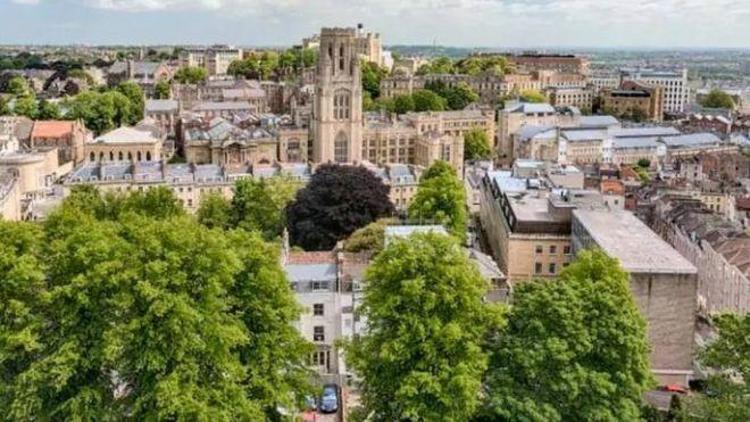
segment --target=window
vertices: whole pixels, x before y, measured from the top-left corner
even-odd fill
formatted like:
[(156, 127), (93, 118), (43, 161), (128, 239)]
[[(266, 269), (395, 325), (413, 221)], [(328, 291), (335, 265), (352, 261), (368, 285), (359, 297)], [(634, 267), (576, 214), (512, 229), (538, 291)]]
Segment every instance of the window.
[(312, 284), (312, 290), (327, 290), (328, 288), (328, 282), (326, 281), (313, 281)]
[(315, 326), (313, 330), (314, 330), (313, 335), (313, 341), (321, 341), (319, 342), (325, 341), (324, 327), (322, 326)]
[(344, 163), (348, 161), (348, 140), (347, 136), (344, 132), (340, 132), (335, 139), (334, 144), (334, 161), (338, 163)]
[(541, 245), (536, 245), (536, 254), (542, 254), (543, 252), (543, 246)]
[(554, 263), (550, 263), (549, 266), (549, 273), (551, 274), (555, 274), (556, 272), (556, 264)]
[(321, 366), (325, 366), (326, 364), (326, 351), (317, 351), (313, 353), (312, 358), (312, 364), (314, 365)]
[(551, 245), (549, 248), (549, 253), (551, 254), (555, 254), (557, 253), (556, 246), (557, 245)]
[(314, 304), (313, 307), (313, 315), (318, 316), (323, 316), (324, 314), (324, 304)]
[(542, 263), (535, 263), (535, 274), (541, 274), (542, 272)]
[(337, 120), (344, 120), (349, 119), (350, 115), (351, 105), (351, 100), (348, 91), (343, 90), (335, 93), (334, 98), (334, 118)]

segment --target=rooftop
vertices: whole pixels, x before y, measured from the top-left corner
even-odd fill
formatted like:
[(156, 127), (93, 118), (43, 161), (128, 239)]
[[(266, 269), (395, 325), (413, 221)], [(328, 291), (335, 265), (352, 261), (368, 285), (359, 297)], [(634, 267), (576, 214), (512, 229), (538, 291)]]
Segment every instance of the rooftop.
[(620, 260), (624, 269), (631, 273), (697, 274), (697, 270), (692, 264), (631, 213), (624, 211), (584, 210), (579, 208), (573, 212), (574, 217), (586, 230), (597, 245), (609, 255)]
[(129, 127), (120, 127), (122, 128), (115, 129), (95, 139), (94, 142), (99, 143), (155, 143), (159, 142), (150, 131), (140, 130)]
[(65, 136), (72, 133), (73, 129), (74, 121), (63, 121), (59, 120), (45, 121), (42, 120), (34, 122), (31, 138), (57, 138)]

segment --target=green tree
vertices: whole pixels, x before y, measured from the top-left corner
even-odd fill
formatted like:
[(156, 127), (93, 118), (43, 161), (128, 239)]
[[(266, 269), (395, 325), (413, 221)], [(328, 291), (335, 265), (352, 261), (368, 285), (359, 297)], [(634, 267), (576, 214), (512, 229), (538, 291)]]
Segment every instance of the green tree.
[(704, 107), (709, 108), (720, 108), (733, 109), (735, 105), (734, 101), (731, 96), (724, 91), (717, 89), (713, 89), (701, 100), (700, 104)]
[(157, 99), (169, 99), (171, 96), (171, 86), (168, 80), (160, 80), (155, 84), (154, 91), (154, 97)]
[(391, 421), (467, 421), (479, 406), (483, 374), (487, 366), (487, 355), (482, 346), (491, 327), (499, 325), (502, 320), (499, 309), (485, 304), (482, 299), (488, 286), (458, 244), (448, 236), (432, 233), (413, 235), (406, 239), (395, 240), (378, 255), (366, 273), (366, 284), (361, 313), (367, 320), (367, 334), (355, 338), (346, 348), (346, 360), (362, 379), (361, 388), (364, 407), (374, 415), (374, 420)]
[(392, 98), (393, 104), (393, 111), (398, 114), (404, 114), (415, 110), (415, 105), (414, 98), (410, 95), (406, 94), (404, 95), (398, 95)]
[(464, 136), (464, 160), (477, 160), (486, 159), (491, 156), (491, 149), (487, 134), (483, 129), (478, 128), (468, 131)]
[[(422, 221), (427, 221), (445, 225), (453, 235), (462, 240), (465, 238), (467, 220), (466, 209), (466, 196), (463, 184), (454, 171), (447, 163), (439, 161), (432, 165), (432, 167), (438, 166), (439, 171), (428, 169), (425, 175), (421, 178), (417, 192), (409, 207), (409, 214), (410, 218)], [(445, 171), (446, 166), (451, 170)]]
[(13, 109), (13, 113), (16, 115), (23, 116), (27, 117), (33, 120), (37, 118), (39, 112), (37, 100), (32, 96), (24, 96), (16, 99)]
[(344, 243), (344, 249), (348, 252), (354, 253), (368, 251), (374, 254), (378, 253), (384, 248), (385, 238), (385, 228), (390, 225), (394, 225), (398, 223), (398, 219), (388, 218), (383, 218), (371, 223), (364, 227), (357, 230), (349, 236)]
[(362, 61), (361, 66), (362, 82), (363, 90), (370, 93), (372, 99), (380, 97), (380, 82), (387, 75), (388, 71), (375, 63), (366, 61)]
[(599, 251), (581, 251), (575, 262), (563, 271), (558, 282), (543, 281), (522, 283), (516, 288), (507, 326), (494, 335), (489, 348), (492, 354), (485, 380), (487, 417), (493, 420), (559, 421), (588, 420), (619, 421), (640, 421), (642, 395), (652, 385), (646, 324), (637, 307), (630, 291), (629, 276), (616, 260)]
[(750, 365), (750, 343), (747, 336), (750, 331), (750, 315), (724, 314), (714, 318), (713, 323), (718, 333), (718, 338), (701, 351), (699, 355), (699, 361), (703, 366), (713, 369), (716, 373), (707, 380), (706, 394), (697, 394), (685, 399), (681, 415), (686, 421), (743, 421), (750, 420)]
[(431, 90), (422, 89), (416, 91), (411, 95), (414, 103), (414, 110), (418, 112), (429, 111), (443, 111), (447, 107), (446, 100)]
[(59, 107), (56, 103), (50, 102), (45, 99), (41, 99), (38, 105), (38, 113), (37, 118), (41, 120), (59, 120), (61, 117), (61, 112)]
[(197, 84), (202, 82), (206, 80), (208, 76), (206, 69), (199, 67), (183, 67), (178, 70), (173, 77), (175, 81), (184, 84)]
[(145, 104), (145, 99), (143, 91), (137, 83), (127, 81), (120, 84), (116, 87), (116, 91), (124, 95), (129, 101), (129, 113), (128, 111), (129, 118), (128, 123), (132, 125), (143, 119)]
[(200, 223), (210, 228), (215, 228), (226, 229), (230, 227), (231, 217), (232, 212), (231, 203), (219, 193), (209, 193), (201, 198), (201, 202), (196, 215), (197, 218)]
[(448, 87), (443, 81), (432, 81), (425, 84), (425, 88), (436, 93), (445, 99), (448, 108), (452, 110), (461, 110), (470, 104), (477, 101), (479, 97), (468, 84), (462, 82), (452, 87)]
[(20, 226), (16, 231), (0, 221), (0, 234), (12, 237), (0, 246), (0, 300), (13, 306), (0, 312), (0, 411), (10, 420), (264, 420), (275, 417), (278, 405), (293, 409), (295, 399), (305, 392), (307, 345), (292, 325), (300, 313), (279, 263), (278, 247), (264, 242), (258, 235), (240, 231), (227, 232), (207, 229), (182, 211), (171, 210), (176, 200), (169, 191), (151, 190), (134, 199), (99, 196), (94, 188), (75, 189), (43, 226)]
[(8, 81), (7, 92), (12, 95), (18, 97), (25, 97), (31, 95), (32, 93), (31, 89), (26, 79), (21, 76), (15, 76)]
[(282, 232), (285, 225), (285, 218), (284, 211), (286, 207), (294, 198), (299, 186), (298, 182), (282, 177), (275, 177), (268, 179), (243, 179), (236, 182), (234, 196), (231, 202), (231, 223), (233, 227), (238, 227), (250, 231), (258, 231), (268, 240), (278, 237)]
[(0, 96), (0, 116), (4, 116), (9, 115), (13, 112), (12, 111), (10, 107), (9, 102), (6, 98)]
[(451, 74), (455, 72), (455, 64), (450, 58), (446, 57), (438, 57), (430, 62), (429, 64), (422, 65), (417, 72), (418, 75), (435, 74)]
[(65, 117), (73, 120), (81, 118), (86, 126), (97, 134), (103, 133), (120, 126), (137, 123), (138, 116), (132, 114), (134, 109), (130, 99), (119, 91), (114, 90), (101, 93), (94, 91), (86, 91), (78, 95), (68, 102), (68, 111)]
[(547, 101), (546, 96), (537, 90), (529, 89), (530, 90), (525, 90), (521, 92), (520, 97), (522, 101), (530, 103), (542, 103)]

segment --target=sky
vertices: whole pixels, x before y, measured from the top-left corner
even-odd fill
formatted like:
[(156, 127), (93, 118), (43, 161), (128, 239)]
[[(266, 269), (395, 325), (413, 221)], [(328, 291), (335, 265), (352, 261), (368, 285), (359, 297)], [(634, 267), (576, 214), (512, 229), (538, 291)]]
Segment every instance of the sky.
[(510, 47), (709, 48), (750, 48), (750, 0), (0, 0), (0, 44), (90, 44), (101, 45), (124, 44), (134, 45), (223, 43), (242, 46), (281, 46), (299, 44), (302, 38), (318, 31), (322, 26), (354, 26), (361, 21), (367, 30), (381, 33), (385, 44), (433, 44), (468, 47)]

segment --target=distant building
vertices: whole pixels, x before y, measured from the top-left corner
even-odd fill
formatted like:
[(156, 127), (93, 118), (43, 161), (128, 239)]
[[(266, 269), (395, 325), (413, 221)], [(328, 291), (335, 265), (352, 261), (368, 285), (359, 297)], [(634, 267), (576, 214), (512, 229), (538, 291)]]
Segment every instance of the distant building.
[(593, 108), (594, 93), (592, 89), (587, 87), (568, 87), (564, 88), (556, 87), (551, 87), (546, 90), (548, 96), (550, 100), (550, 104), (556, 107), (576, 107), (582, 110), (586, 110), (590, 113)]
[(127, 81), (136, 83), (141, 87), (146, 96), (152, 96), (154, 92), (154, 88), (157, 83), (162, 80), (168, 80), (172, 75), (168, 66), (162, 62), (151, 62), (127, 60), (125, 61), (118, 61), (108, 68), (106, 80), (109, 86), (114, 86)]
[(662, 108), (665, 113), (681, 113), (685, 111), (689, 96), (689, 88), (687, 78), (687, 69), (683, 69), (675, 71), (664, 71), (639, 68), (641, 69), (622, 69), (620, 75), (622, 81), (630, 80), (643, 83), (656, 87), (661, 87), (663, 90), (663, 104)]
[(530, 71), (539, 70), (551, 70), (563, 73), (578, 74), (584, 75), (588, 73), (589, 60), (583, 57), (571, 55), (545, 54), (528, 53), (513, 55), (508, 56), (509, 61), (517, 66)]
[(30, 148), (47, 147), (53, 147), (57, 149), (59, 155), (58, 159), (60, 164), (71, 162), (76, 166), (85, 160), (84, 147), (85, 143), (91, 140), (92, 134), (85, 127), (82, 121), (35, 121), (33, 127), (30, 138)]
[(179, 101), (167, 99), (149, 99), (145, 101), (144, 116), (146, 118), (151, 119), (157, 123), (165, 134), (172, 137), (176, 136), (177, 132), (177, 124), (179, 119), (180, 109), (180, 105)]
[(651, 86), (634, 81), (624, 81), (617, 89), (605, 88), (600, 91), (601, 107), (604, 112), (614, 114), (620, 116), (628, 116), (633, 119), (661, 122), (663, 118), (664, 92), (660, 86)]
[(140, 129), (136, 127), (122, 127), (104, 134), (85, 144), (84, 150), (89, 162), (102, 161), (157, 161), (163, 158), (162, 152), (163, 140), (156, 136), (152, 131)]
[(236, 60), (241, 60), (243, 56), (243, 52), (241, 49), (218, 45), (206, 48), (192, 48), (181, 50), (179, 57), (179, 63), (180, 67), (198, 67), (206, 69), (209, 76), (220, 76), (226, 74), (230, 64)]

